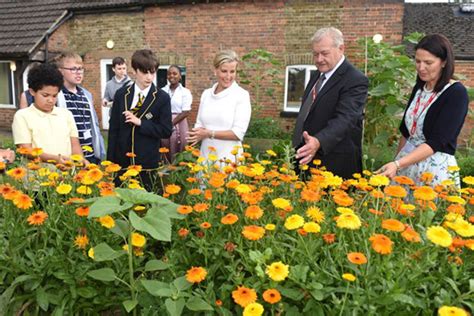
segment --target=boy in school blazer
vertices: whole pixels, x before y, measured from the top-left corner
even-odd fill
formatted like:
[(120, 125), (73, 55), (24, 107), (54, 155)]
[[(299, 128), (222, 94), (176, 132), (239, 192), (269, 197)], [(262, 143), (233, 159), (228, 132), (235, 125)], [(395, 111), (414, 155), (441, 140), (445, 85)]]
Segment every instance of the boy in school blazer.
[(107, 155), (107, 159), (125, 168), (131, 165), (139, 165), (143, 167), (140, 177), (145, 188), (149, 191), (153, 188), (153, 169), (157, 168), (160, 160), (160, 155), (159, 151), (161, 140), (170, 137), (172, 130), (172, 119), (170, 97), (163, 91), (157, 88), (153, 83), (156, 71), (160, 65), (153, 52), (148, 49), (136, 50), (132, 57), (131, 64), (136, 78), (135, 82), (123, 87), (116, 92), (109, 122), (109, 131)]

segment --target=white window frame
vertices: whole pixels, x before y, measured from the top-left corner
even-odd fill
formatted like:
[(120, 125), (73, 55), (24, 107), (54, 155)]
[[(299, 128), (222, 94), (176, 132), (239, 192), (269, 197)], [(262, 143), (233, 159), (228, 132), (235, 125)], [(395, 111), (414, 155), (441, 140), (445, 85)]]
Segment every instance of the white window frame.
[(10, 75), (12, 84), (12, 88), (13, 104), (4, 104), (0, 103), (0, 108), (9, 109), (16, 108), (16, 95), (15, 86), (14, 75), (14, 71), (11, 70), (11, 64), (15, 62), (11, 60), (0, 60), (0, 63), (6, 63), (8, 64), (8, 68), (10, 71)]
[(111, 108), (102, 106), (102, 102), (105, 91), (107, 80), (108, 82), (107, 75), (107, 65), (112, 65), (112, 59), (101, 59), (100, 62), (100, 73), (101, 91), (99, 103), (101, 107), (102, 121), (102, 128), (106, 130), (110, 129), (109, 128), (109, 117), (110, 109)]
[(317, 70), (316, 66), (315, 65), (303, 64), (297, 64), (295, 65), (289, 65), (286, 67), (285, 74), (285, 79), (284, 100), (284, 112), (291, 112), (298, 113), (300, 108), (296, 108), (290, 107), (287, 106), (288, 90), (288, 86), (289, 70), (292, 68), (305, 68), (305, 78), (304, 87), (306, 88), (307, 85), (310, 79), (310, 75), (311, 71)]

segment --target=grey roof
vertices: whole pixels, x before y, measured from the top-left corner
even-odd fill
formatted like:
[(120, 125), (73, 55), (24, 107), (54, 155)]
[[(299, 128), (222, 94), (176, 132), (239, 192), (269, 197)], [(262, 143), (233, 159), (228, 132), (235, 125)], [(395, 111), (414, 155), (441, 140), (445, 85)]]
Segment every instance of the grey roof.
[(42, 39), (48, 30), (65, 17), (68, 11), (93, 10), (97, 10), (133, 6), (141, 3), (143, 0), (37, 0), (0, 0), (0, 56), (18, 57), (27, 56), (37, 45)]
[(474, 13), (461, 13), (458, 4), (439, 3), (435, 4), (421, 3), (420, 4), (406, 3), (404, 13), (403, 34), (406, 35), (414, 32), (418, 32), (427, 34), (440, 33), (448, 37), (453, 46), (456, 59), (466, 59), (470, 60), (474, 59)]

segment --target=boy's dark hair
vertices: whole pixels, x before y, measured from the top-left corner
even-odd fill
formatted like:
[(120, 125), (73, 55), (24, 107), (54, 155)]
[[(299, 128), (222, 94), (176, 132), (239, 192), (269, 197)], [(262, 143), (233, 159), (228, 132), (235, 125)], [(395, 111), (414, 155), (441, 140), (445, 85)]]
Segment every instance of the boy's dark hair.
[[(441, 59), (445, 64), (441, 71), (441, 75), (436, 84), (433, 91), (437, 92), (441, 91), (448, 82), (453, 78), (454, 72), (454, 55), (452, 46), (450, 42), (444, 35), (440, 34), (432, 34), (426, 36), (421, 39), (419, 43), (415, 46), (415, 50), (422, 49), (427, 51), (433, 55)], [(422, 81), (417, 74), (417, 85), (423, 85), (425, 82)]]
[(152, 73), (156, 72), (159, 66), (159, 61), (155, 54), (149, 49), (142, 49), (134, 52), (131, 61), (131, 65), (134, 70), (139, 70), (144, 73), (152, 72)]
[(54, 86), (59, 88), (60, 90), (63, 85), (63, 77), (61, 73), (58, 69), (56, 65), (49, 63), (40, 64), (35, 66), (29, 71), (28, 76), (28, 80), (27, 80), (29, 87), (35, 92), (41, 89), (45, 86)]
[(113, 68), (117, 65), (121, 65), (126, 63), (124, 58), (120, 57), (117, 57), (113, 58), (112, 62), (112, 66)]

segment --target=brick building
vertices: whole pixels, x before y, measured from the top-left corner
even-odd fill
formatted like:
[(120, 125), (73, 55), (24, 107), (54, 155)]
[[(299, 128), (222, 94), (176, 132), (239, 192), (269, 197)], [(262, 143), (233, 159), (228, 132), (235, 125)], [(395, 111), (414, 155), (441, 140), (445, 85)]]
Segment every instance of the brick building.
[[(283, 84), (276, 88), (273, 99), (264, 99), (263, 115), (282, 118), (282, 126), (291, 130), (298, 110), (299, 97), (313, 67), (310, 38), (317, 28), (330, 25), (338, 27), (345, 34), (348, 58), (354, 62), (363, 49), (357, 45), (356, 40), (361, 37), (382, 33), (385, 41), (400, 43), (404, 33), (410, 29), (403, 25), (411, 11), (402, 0), (274, 0), (208, 1), (127, 0), (79, 1), (67, 0), (27, 2), (0, 1), (0, 19), (6, 21), (0, 26), (0, 49), (0, 70), (10, 74), (11, 88), (9, 104), (3, 104), (0, 91), (0, 128), (9, 128), (18, 100), (19, 92), (23, 90), (23, 73), (30, 60), (43, 60), (66, 48), (78, 52), (83, 58), (86, 71), (84, 85), (93, 93), (95, 100), (100, 100), (105, 83), (110, 74), (110, 65), (112, 57), (121, 56), (129, 59), (134, 50), (141, 48), (150, 48), (156, 52), (163, 67), (158, 73), (158, 81), (162, 83), (167, 65), (175, 63), (185, 67), (186, 86), (192, 91), (194, 99), (192, 121), (195, 117), (201, 93), (213, 83), (212, 57), (220, 49), (230, 48), (242, 55), (256, 48), (262, 48), (275, 54), (282, 62), (279, 78)], [(465, 74), (474, 79), (471, 60)], [(96, 110), (101, 115), (100, 103), (96, 102)], [(474, 86), (471, 78), (466, 84)], [(107, 127), (105, 117), (102, 126)]]

